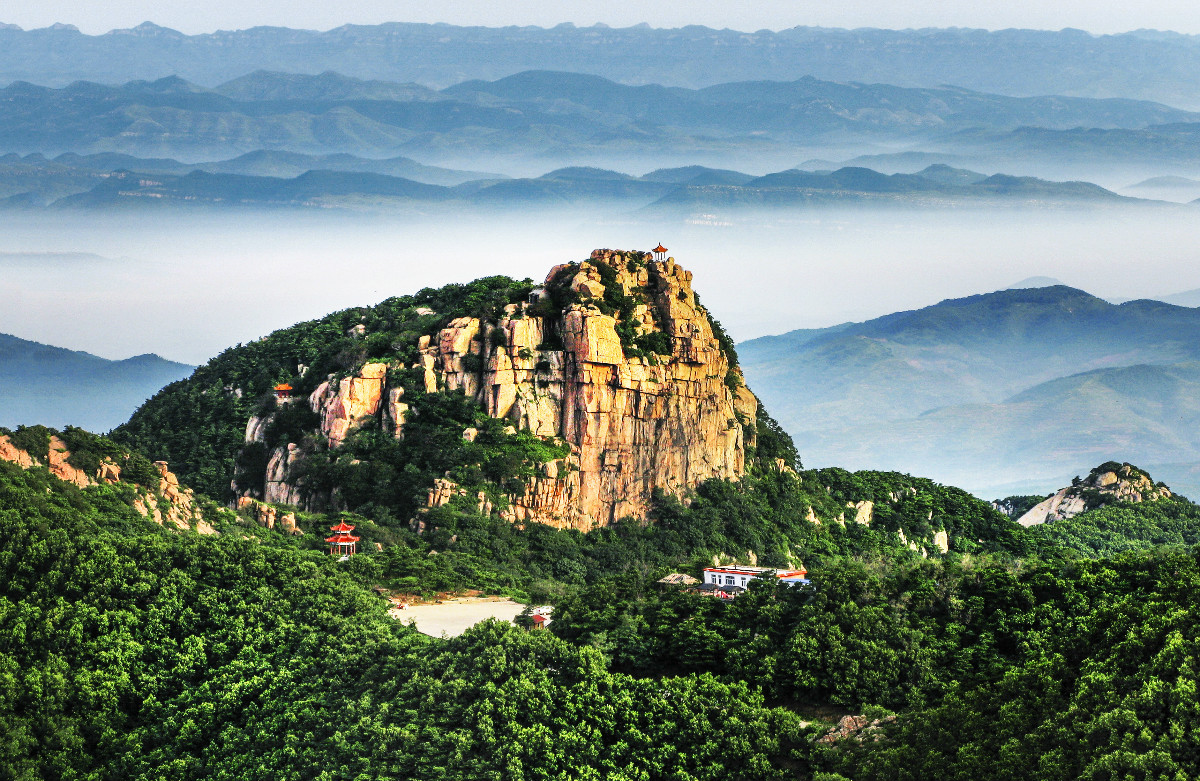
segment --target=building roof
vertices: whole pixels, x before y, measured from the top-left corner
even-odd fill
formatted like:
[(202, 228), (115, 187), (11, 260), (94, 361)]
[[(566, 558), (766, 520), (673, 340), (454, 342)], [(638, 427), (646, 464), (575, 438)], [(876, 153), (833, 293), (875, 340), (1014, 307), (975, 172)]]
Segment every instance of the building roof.
[(275, 386), (274, 389), (276, 392), (285, 391), (292, 391), (293, 387), (287, 383), (282, 383)]
[(653, 251), (657, 253), (664, 253), (668, 251), (660, 242), (657, 247)]
[(709, 591), (719, 591), (729, 593), (738, 593), (746, 591), (744, 587), (733, 585), (711, 584), (707, 583), (699, 586), (698, 590), (706, 592)]
[(347, 532), (355, 530), (355, 526), (346, 523), (343, 521), (337, 525), (329, 527), (331, 531), (340, 532)]
[(358, 542), (361, 538), (360, 537), (351, 535), (346, 533), (340, 533), (325, 539), (326, 542), (338, 544)]
[(776, 568), (738, 565), (728, 565), (720, 567), (710, 567), (702, 570), (707, 573), (756, 576), (768, 574), (773, 574), (777, 577), (781, 578), (798, 576), (802, 577), (807, 574), (807, 570), (803, 569), (795, 570), (783, 570)]
[(675, 585), (690, 585), (698, 583), (698, 579), (683, 573), (670, 573), (657, 581), (657, 583)]

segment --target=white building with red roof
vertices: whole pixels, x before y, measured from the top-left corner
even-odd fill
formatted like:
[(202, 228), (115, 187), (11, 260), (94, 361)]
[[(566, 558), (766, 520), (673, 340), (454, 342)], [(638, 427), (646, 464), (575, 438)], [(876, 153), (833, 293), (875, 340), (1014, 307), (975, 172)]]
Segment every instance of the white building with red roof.
[(713, 586), (746, 588), (749, 582), (756, 579), (773, 577), (781, 582), (789, 585), (808, 584), (807, 570), (803, 568), (791, 570), (763, 567), (739, 565), (725, 565), (703, 569), (703, 580), (704, 584)]

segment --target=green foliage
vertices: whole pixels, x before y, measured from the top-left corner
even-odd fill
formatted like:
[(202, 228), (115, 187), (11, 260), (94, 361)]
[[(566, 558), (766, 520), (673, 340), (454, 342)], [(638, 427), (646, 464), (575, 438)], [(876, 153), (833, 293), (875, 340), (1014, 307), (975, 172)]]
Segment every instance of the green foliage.
[(14, 446), (25, 451), (44, 464), (48, 462), (50, 447), (50, 440), (53, 430), (41, 425), (33, 426), (20, 426), (14, 431), (8, 432), (9, 439)]
[[(436, 333), (453, 317), (470, 316), (495, 320), (507, 304), (526, 301), (533, 283), (493, 275), (470, 283), (423, 290), (414, 295), (390, 298), (372, 307), (353, 308), (279, 330), (258, 341), (230, 348), (196, 371), (191, 378), (170, 384), (143, 405), (128, 422), (111, 433), (115, 441), (169, 462), (182, 481), (214, 497), (231, 498), (230, 482), (238, 471), (237, 454), (243, 445), (245, 421), (255, 414), (266, 414), (275, 409), (272, 388), (280, 381), (288, 380), (302, 400), (330, 376), (357, 370), (366, 360), (393, 358), (406, 363), (415, 359), (418, 338)], [(272, 435), (276, 441), (297, 442), (311, 422), (303, 400), (278, 409)], [(419, 308), (433, 309), (434, 314), (419, 314)], [(366, 329), (361, 337), (353, 330), (360, 325)]]
[(1045, 500), (1048, 496), (1040, 495), (1013, 495), (997, 501), (997, 503), (1006, 514), (1013, 518), (1019, 518), (1038, 504)]
[[(725, 356), (730, 367), (732, 368), (740, 365), (734, 342), (724, 329), (720, 322), (706, 309), (704, 311), (714, 335), (718, 342), (722, 352)], [(701, 306), (699, 296), (695, 294), (695, 302), (698, 307)]]
[(1164, 546), (1191, 547), (1200, 543), (1200, 507), (1190, 502), (1178, 500), (1164, 500), (1134, 504), (1109, 504), (1073, 517), (1036, 526), (1029, 530), (1029, 535), (1037, 542), (1049, 548), (1062, 549), (1082, 558), (1097, 559), (1110, 557), (1132, 551), (1145, 551)]
[(774, 418), (760, 405), (756, 415), (754, 437), (746, 437), (747, 442), (754, 441), (755, 445), (752, 452), (748, 452), (748, 458), (757, 459), (760, 464), (771, 464), (777, 459), (782, 459), (785, 465), (799, 470), (802, 466), (797, 450), (790, 436)]
[[(1200, 572), (1194, 552), (1148, 556), (1130, 555), (1106, 561), (1080, 563), (1055, 570), (1038, 570), (976, 592), (971, 612), (978, 617), (963, 629), (1008, 649), (976, 683), (952, 688), (934, 705), (901, 717), (885, 742), (827, 754), (830, 768), (864, 781), (900, 778), (968, 778), (985, 780), (1024, 777), (1062, 781), (1082, 779), (1147, 778), (1173, 779), (1194, 778), (1200, 773), (1200, 762), (1195, 747), (1200, 736), (1195, 694), (1200, 657), (1193, 641), (1198, 627), (1192, 605), (1200, 595)], [(961, 662), (975, 667), (974, 655), (960, 654)]]
[[(416, 371), (403, 380), (410, 407), (401, 440), (370, 424), (353, 433), (338, 450), (310, 441), (296, 472), (297, 481), (310, 496), (321, 497), (336, 489), (349, 509), (388, 525), (405, 524), (421, 506), (435, 479), (447, 476), (469, 493), (519, 490), (523, 479), (533, 475), (540, 465), (569, 455), (566, 444), (540, 438), (527, 431), (512, 431), (506, 422), (485, 415), (477, 404), (461, 393), (425, 393)], [(247, 448), (240, 461), (244, 475), (258, 475), (266, 455), (261, 448)], [(477, 429), (473, 442), (462, 436), (468, 428)]]
[(264, 544), (235, 535), (212, 538), (171, 533), (135, 515), (114, 488), (78, 489), (45, 473), (0, 462), (0, 712), (0, 775), (6, 778), (126, 778), (135, 781), (201, 778), (664, 778), (787, 778), (808, 736), (793, 713), (765, 705), (761, 694), (742, 684), (722, 682), (708, 675), (646, 681), (611, 672), (593, 649), (574, 647), (551, 635), (488, 622), (451, 641), (424, 638), (386, 616), (384, 602), (357, 582), (376, 573), (372, 557), (358, 556), (343, 566), (327, 555)]
[(654, 331), (638, 336), (633, 340), (636, 347), (646, 353), (654, 353), (659, 355), (668, 356), (672, 355), (672, 346), (670, 337), (665, 333), (661, 331)]

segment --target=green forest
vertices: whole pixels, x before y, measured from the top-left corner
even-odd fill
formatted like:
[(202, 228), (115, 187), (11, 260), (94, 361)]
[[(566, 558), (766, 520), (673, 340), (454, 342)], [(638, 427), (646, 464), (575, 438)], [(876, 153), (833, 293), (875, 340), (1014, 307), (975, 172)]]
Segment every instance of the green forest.
[[(267, 449), (289, 442), (312, 444), (313, 415), (305, 405), (275, 405), (273, 386), (288, 381), (300, 395), (375, 358), (410, 365), (420, 341), (463, 313), (489, 320), (529, 295), (531, 283), (493, 277), (329, 315), (227, 351), (154, 398), (110, 437), (33, 426), (0, 433), (42, 461), (57, 435), (80, 470), (118, 462), (125, 482), (83, 488), (55, 479), (44, 466), (0, 465), (0, 779), (530, 779), (886, 781), (1012, 778), (1179, 781), (1200, 777), (1200, 619), (1200, 508), (1179, 496), (1134, 504), (1105, 499), (1073, 518), (1024, 529), (1010, 517), (1043, 497), (1011, 497), (995, 507), (955, 488), (901, 473), (804, 468), (794, 443), (764, 410), (746, 440), (755, 442), (742, 479), (704, 481), (682, 497), (658, 492), (645, 522), (629, 519), (585, 533), (483, 514), (473, 492), (500, 489), (567, 453), (567, 443), (508, 428), (463, 394), (429, 392), (408, 369), (392, 369), (412, 413), (401, 440), (366, 425), (336, 451), (312, 447), (305, 483), (341, 499), (325, 512), (295, 512), (302, 536), (264, 528), (250, 515), (216, 508), (231, 499), (230, 481), (263, 474)], [(555, 608), (548, 632), (492, 620), (450, 639), (426, 636), (388, 614), (387, 594), (430, 597), (470, 589)], [(792, 587), (759, 580), (730, 602), (658, 582), (670, 572), (696, 574), (710, 564), (751, 561), (770, 568), (807, 568), (810, 582)], [(193, 488), (218, 535), (164, 528), (137, 511), (138, 492), (159, 490), (152, 459), (164, 459)], [(327, 554), (321, 531), (339, 521), (354, 524), (360, 553), (344, 559)], [(472, 490), (439, 507), (422, 506), (428, 486), (443, 474)], [(270, 411), (265, 447), (243, 446), (247, 418)], [(662, 345), (627, 334), (630, 349), (656, 356)], [(712, 321), (733, 367), (737, 353)], [(602, 301), (615, 312), (629, 310), (629, 300)]]
[[(1027, 532), (963, 492), (904, 475), (823, 470), (760, 473), (738, 484), (710, 480), (688, 506), (664, 496), (650, 525), (620, 524), (587, 535), (535, 525), (522, 529), (446, 507), (426, 536), (393, 534), (390, 544), (344, 563), (292, 538), (234, 525), (217, 538), (167, 531), (135, 513), (122, 486), (76, 487), (35, 469), (0, 463), (0, 746), (0, 778), (305, 778), (924, 779), (1186, 779), (1200, 774), (1196, 686), (1200, 568), (1194, 544), (1200, 515), (1186, 499), (1143, 505), (1113, 504)], [(557, 605), (549, 633), (489, 621), (452, 640), (429, 638), (386, 616), (386, 602), (371, 589), (432, 579), (446, 589), (484, 586)], [(711, 554), (754, 549), (768, 565), (804, 559), (812, 584), (798, 589), (758, 583), (732, 603), (657, 585), (664, 572), (699, 567)], [(925, 557), (899, 544), (892, 530), (924, 518), (952, 531), (949, 554)], [(870, 496), (881, 500), (873, 526), (799, 523), (809, 505), (821, 513)], [(819, 740), (842, 715), (865, 713), (880, 725), (838, 740)]]

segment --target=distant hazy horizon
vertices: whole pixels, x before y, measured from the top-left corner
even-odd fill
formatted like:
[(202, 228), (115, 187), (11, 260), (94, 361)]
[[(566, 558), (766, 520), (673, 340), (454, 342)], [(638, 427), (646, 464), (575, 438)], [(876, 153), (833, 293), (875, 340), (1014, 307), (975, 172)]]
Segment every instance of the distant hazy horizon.
[(1155, 297), (1200, 288), (1200, 272), (1191, 261), (1200, 242), (1200, 225), (1187, 211), (1133, 211), (953, 212), (856, 211), (797, 214), (786, 220), (758, 219), (735, 225), (653, 224), (541, 213), (476, 221), (469, 232), (453, 220), (406, 221), (318, 214), (208, 215), (47, 213), (0, 215), (0, 333), (116, 359), (151, 352), (175, 361), (199, 365), (227, 347), (336, 310), (493, 274), (541, 279), (554, 264), (584, 258), (594, 248), (648, 249), (661, 240), (694, 276), (697, 293), (736, 340), (867, 319), (955, 298), (1002, 289), (1030, 276), (1050, 276), (1105, 299)]
[(1200, 34), (1200, 17), (1191, 7), (1169, 0), (1152, 0), (1134, 5), (1083, 0), (1066, 0), (1052, 4), (1021, 0), (1003, 4), (914, 0), (899, 4), (875, 0), (851, 0), (836, 4), (796, 3), (789, 0), (763, 0), (752, 5), (687, 2), (600, 2), (535, 0), (518, 4), (498, 4), (476, 0), (434, 4), (398, 3), (388, 0), (352, 0), (336, 4), (268, 0), (251, 4), (220, 0), (199, 4), (164, 5), (156, 0), (117, 0), (103, 5), (83, 6), (73, 0), (15, 0), (5, 5), (0, 22), (35, 30), (57, 24), (70, 24), (91, 35), (132, 28), (146, 21), (192, 35), (267, 26), (328, 31), (346, 25), (370, 25), (390, 22), (437, 23), (484, 27), (527, 26), (551, 27), (566, 23), (584, 26), (628, 27), (645, 24), (664, 29), (696, 25), (749, 32), (786, 29), (799, 26), (839, 28), (916, 29), (924, 28), (1025, 29), (1054, 31), (1071, 28), (1099, 35), (1145, 30)]

